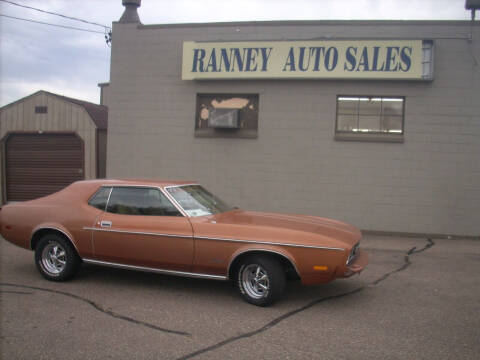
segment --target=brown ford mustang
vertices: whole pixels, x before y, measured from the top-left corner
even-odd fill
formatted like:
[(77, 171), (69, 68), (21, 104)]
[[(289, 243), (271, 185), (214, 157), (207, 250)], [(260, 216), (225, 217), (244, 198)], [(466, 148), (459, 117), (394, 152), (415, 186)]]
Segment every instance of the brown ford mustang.
[(223, 280), (234, 279), (242, 298), (253, 304), (263, 306), (270, 304), (279, 298), (284, 291), (287, 278), (300, 278), (303, 284), (319, 284), (361, 272), (367, 264), (367, 255), (359, 246), (361, 232), (354, 227), (337, 221), (313, 216), (277, 214), (245, 211), (231, 207), (197, 184), (146, 180), (93, 180), (77, 182), (54, 194), (36, 200), (5, 205), (0, 212), (1, 235), (7, 240), (19, 246), (35, 251), (35, 262), (40, 273), (48, 280), (63, 281), (74, 276), (82, 262), (115, 267), (184, 276)]

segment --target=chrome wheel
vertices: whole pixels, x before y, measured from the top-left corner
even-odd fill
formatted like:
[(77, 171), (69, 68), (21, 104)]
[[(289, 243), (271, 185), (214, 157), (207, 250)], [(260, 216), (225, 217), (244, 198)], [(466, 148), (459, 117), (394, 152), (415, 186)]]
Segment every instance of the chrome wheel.
[(242, 274), (242, 279), (241, 279), (243, 287), (248, 296), (255, 299), (259, 299), (267, 297), (270, 289), (268, 273), (261, 266), (257, 264), (250, 264), (244, 268)]
[(65, 281), (73, 277), (79, 270), (82, 260), (71, 243), (61, 235), (54, 233), (48, 233), (39, 240), (35, 247), (35, 263), (42, 276), (48, 280), (55, 281)]
[(67, 261), (67, 256), (64, 248), (55, 242), (49, 242), (44, 248), (42, 252), (41, 262), (44, 269), (49, 273), (53, 275), (57, 275), (61, 273), (65, 268)]

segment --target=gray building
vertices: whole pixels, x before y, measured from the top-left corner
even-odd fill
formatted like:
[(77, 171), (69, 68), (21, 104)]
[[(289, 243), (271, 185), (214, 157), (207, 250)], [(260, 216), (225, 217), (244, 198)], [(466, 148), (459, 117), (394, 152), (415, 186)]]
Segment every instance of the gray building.
[(233, 205), (254, 210), (311, 214), (343, 220), (364, 229), (378, 231), (479, 236), (480, 232), (480, 27), (478, 21), (306, 21), (157, 25), (141, 25), (136, 12), (136, 1), (124, 1), (126, 10), (120, 21), (113, 24), (113, 35), (110, 84), (101, 88), (108, 91), (109, 129), (107, 176), (181, 179), (198, 181)]

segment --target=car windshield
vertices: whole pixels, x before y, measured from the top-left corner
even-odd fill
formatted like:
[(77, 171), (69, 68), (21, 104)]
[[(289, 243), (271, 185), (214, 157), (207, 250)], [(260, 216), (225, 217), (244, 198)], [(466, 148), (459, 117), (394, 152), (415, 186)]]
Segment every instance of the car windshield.
[(186, 185), (184, 186), (175, 186), (165, 188), (168, 192), (186, 212), (188, 216), (194, 217), (214, 214), (233, 210), (234, 208), (228, 205), (217, 197), (210, 193), (202, 187), (198, 185)]

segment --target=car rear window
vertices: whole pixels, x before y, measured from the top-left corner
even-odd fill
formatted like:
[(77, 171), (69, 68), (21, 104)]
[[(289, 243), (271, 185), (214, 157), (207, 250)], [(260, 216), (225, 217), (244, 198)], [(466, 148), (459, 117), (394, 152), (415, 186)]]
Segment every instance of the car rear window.
[(105, 210), (110, 192), (111, 191), (111, 187), (101, 187), (90, 199), (88, 203), (90, 205), (103, 211), (105, 211)]

